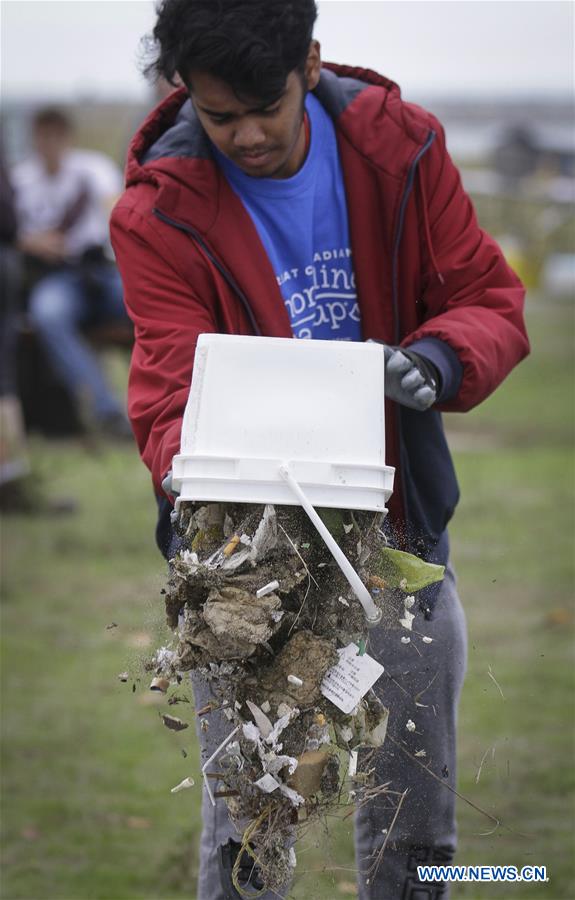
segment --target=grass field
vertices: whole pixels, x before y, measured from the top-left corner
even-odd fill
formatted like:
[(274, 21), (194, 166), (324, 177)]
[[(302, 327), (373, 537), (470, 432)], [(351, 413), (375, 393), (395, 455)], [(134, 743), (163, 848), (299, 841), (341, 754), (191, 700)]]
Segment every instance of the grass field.
[[(194, 898), (195, 846), (199, 831), (199, 787), (172, 796), (169, 789), (189, 774), (199, 779), (193, 735), (166, 731), (157, 716), (161, 703), (140, 678), (142, 658), (163, 639), (161, 594), (164, 571), (153, 543), (154, 505), (147, 474), (131, 448), (109, 449), (90, 455), (75, 443), (32, 442), (32, 461), (48, 493), (74, 495), (82, 506), (76, 515), (58, 518), (11, 516), (3, 521), (2, 679), (3, 873), (1, 896), (6, 900), (106, 900)], [(467, 804), (460, 803), (460, 863), (546, 865), (550, 881), (543, 885), (485, 885), (454, 890), (453, 897), (486, 900), (509, 896), (517, 900), (569, 900), (574, 896), (573, 845), (574, 808), (573, 581), (573, 304), (537, 300), (527, 309), (534, 353), (489, 401), (471, 414), (447, 419), (463, 496), (452, 530), (453, 555), (471, 636), (469, 670), (461, 708), (459, 790), (502, 822), (497, 829)], [(297, 900), (330, 900), (355, 894), (350, 820), (300, 848), (300, 872), (291, 896)], [(124, 685), (116, 676), (126, 669), (131, 677)]]

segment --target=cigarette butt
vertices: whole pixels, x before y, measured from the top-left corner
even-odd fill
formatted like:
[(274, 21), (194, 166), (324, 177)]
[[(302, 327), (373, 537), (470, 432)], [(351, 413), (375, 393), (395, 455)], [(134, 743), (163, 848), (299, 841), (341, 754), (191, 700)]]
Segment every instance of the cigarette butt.
[(303, 686), (303, 680), (298, 677), (298, 676), (291, 674), (287, 676), (287, 679), (289, 683), (299, 687)]
[(195, 784), (194, 778), (188, 777), (171, 789), (171, 793), (177, 793), (182, 790), (193, 787)]
[(167, 692), (170, 685), (170, 679), (160, 676), (153, 679), (150, 685), (150, 690), (165, 693)]
[(237, 547), (240, 542), (240, 538), (238, 535), (234, 535), (226, 546), (223, 550), (223, 555), (228, 557), (235, 551)]
[(260, 598), (263, 597), (277, 589), (279, 586), (279, 581), (275, 580), (270, 582), (258, 590), (256, 592), (256, 598)]

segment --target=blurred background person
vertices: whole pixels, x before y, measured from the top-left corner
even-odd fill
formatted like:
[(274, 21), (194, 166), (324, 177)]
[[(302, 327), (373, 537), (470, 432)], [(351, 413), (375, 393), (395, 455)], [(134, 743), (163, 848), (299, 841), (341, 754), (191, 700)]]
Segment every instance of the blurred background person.
[(30, 463), (22, 407), (18, 393), (16, 353), (20, 313), (21, 266), (20, 255), (16, 246), (18, 226), (14, 202), (14, 194), (1, 148), (0, 149), (0, 396), (0, 508), (2, 512), (33, 513), (67, 513), (76, 511), (77, 505), (73, 499), (65, 497), (48, 498), (39, 483), (37, 472), (33, 476)]
[(56, 106), (38, 110), (33, 119), (33, 155), (14, 166), (11, 174), (18, 225), (18, 247), (22, 254), (23, 273), (28, 294), (27, 307), (29, 321), (36, 332), (50, 364), (77, 404), (83, 421), (113, 437), (131, 437), (131, 431), (120, 400), (107, 381), (96, 354), (83, 335), (83, 328), (111, 323), (128, 323), (123, 301), (121, 280), (112, 258), (108, 238), (108, 215), (122, 184), (121, 172), (115, 163), (103, 153), (72, 148), (73, 124), (68, 115)]
[(29, 463), (26, 451), (24, 429), (21, 408), (17, 393), (15, 370), (15, 353), (18, 294), (20, 279), (18, 254), (15, 245), (17, 234), (17, 223), (13, 193), (2, 153), (0, 150), (0, 291), (2, 300), (0, 307), (0, 500), (4, 507), (4, 497), (29, 473)]

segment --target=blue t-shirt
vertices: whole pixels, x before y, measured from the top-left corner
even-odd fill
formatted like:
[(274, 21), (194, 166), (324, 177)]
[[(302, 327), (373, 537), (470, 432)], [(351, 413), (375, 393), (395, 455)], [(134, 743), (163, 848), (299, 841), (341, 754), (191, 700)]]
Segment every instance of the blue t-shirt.
[(250, 177), (214, 148), (217, 159), (230, 184), (242, 201), (253, 221), (273, 267), (290, 319), (294, 337), (362, 341), (360, 316), (354, 275), (344, 183), (333, 122), (314, 95), (308, 94), (305, 103), (310, 123), (311, 139), (307, 157), (302, 167), (294, 176), (284, 179)]

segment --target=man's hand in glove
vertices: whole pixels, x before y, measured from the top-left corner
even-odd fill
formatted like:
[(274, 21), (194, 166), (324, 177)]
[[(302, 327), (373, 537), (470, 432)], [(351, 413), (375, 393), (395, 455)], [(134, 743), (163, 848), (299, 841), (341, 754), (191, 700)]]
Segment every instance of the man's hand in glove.
[(401, 348), (385, 345), (384, 349), (385, 359), (385, 395), (401, 405), (420, 411), (426, 411), (436, 401), (440, 388), (440, 380), (438, 372), (435, 366), (425, 358), (407, 348)]

